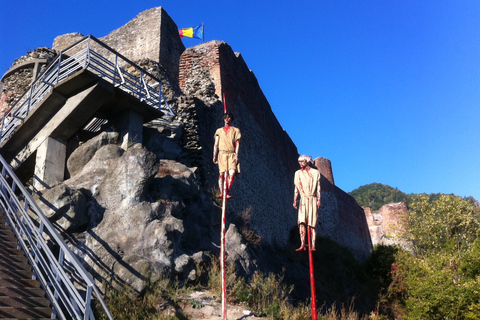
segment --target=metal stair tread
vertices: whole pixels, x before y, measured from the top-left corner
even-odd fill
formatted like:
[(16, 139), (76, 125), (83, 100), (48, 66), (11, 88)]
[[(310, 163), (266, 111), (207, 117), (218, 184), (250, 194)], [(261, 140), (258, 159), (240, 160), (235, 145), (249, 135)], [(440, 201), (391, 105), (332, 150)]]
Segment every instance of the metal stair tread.
[(34, 307), (39, 308), (50, 308), (50, 302), (47, 298), (41, 297), (14, 297), (0, 296), (0, 308), (5, 307), (26, 307), (30, 308)]
[(49, 308), (44, 307), (40, 308), (33, 308), (17, 307), (19, 308), (11, 307), (0, 307), (0, 318), (8, 317), (17, 319), (21, 318), (22, 319), (33, 319), (33, 317), (38, 318), (50, 318), (52, 310)]
[(0, 253), (0, 261), (5, 262), (11, 263), (18, 262), (16, 263), (21, 262), (19, 263), (27, 262), (28, 264), (28, 259), (23, 255), (11, 255), (3, 253), (4, 254)]
[(1, 248), (0, 246), (0, 253), (1, 253), (9, 255), (24, 255), (24, 254), (23, 250), (17, 249), (9, 249)]
[(31, 270), (22, 269), (10, 270), (3, 269), (2, 271), (0, 268), (0, 279), (31, 279), (32, 275), (33, 274)]
[(13, 298), (18, 297), (38, 297), (42, 298), (45, 297), (45, 292), (42, 288), (34, 287), (0, 287), (0, 297), (6, 296), (7, 297)]
[(39, 288), (40, 286), (40, 282), (36, 280), (26, 279), (4, 279), (0, 278), (0, 288), (3, 287), (34, 287)]

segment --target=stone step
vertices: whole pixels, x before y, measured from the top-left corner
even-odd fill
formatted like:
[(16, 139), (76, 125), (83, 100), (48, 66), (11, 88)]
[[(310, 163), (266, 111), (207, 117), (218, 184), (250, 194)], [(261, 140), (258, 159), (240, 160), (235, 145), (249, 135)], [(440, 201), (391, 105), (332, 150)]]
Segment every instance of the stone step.
[(51, 308), (29, 308), (17, 307), (19, 308), (11, 307), (0, 307), (0, 318), (5, 319), (5, 318), (18, 319), (35, 319), (44, 318), (46, 319), (51, 317), (52, 312)]

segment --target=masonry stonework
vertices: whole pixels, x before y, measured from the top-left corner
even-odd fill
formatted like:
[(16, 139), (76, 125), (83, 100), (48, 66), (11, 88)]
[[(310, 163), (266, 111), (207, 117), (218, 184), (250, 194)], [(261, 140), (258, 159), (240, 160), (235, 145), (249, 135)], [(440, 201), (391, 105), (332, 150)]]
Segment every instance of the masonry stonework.
[(47, 64), (56, 56), (56, 51), (45, 47), (40, 47), (15, 60), (10, 69), (2, 76), (1, 81), (2, 85), (0, 99), (0, 117), (2, 117), (16, 102), (44, 69)]
[[(179, 85), (186, 95), (193, 95), (197, 98), (198, 127), (203, 153), (205, 175), (207, 187), (215, 187), (218, 177), (218, 170), (212, 161), (213, 147), (213, 135), (216, 128), (222, 126), (223, 105), (220, 99), (224, 94), (228, 110), (233, 112), (235, 116), (234, 125), (242, 129), (242, 141), (240, 147), (240, 161), (242, 173), (235, 179), (231, 194), (233, 198), (229, 203), (228, 209), (237, 214), (248, 210), (251, 215), (251, 225), (261, 236), (265, 244), (285, 246), (289, 242), (291, 231), (297, 224), (297, 214), (293, 207), (293, 176), (298, 167), (297, 159), (298, 155), (297, 148), (277, 120), (253, 73), (248, 68), (240, 54), (233, 52), (229, 45), (222, 41), (213, 41), (188, 48), (182, 55), (180, 61)], [(322, 174), (322, 206), (320, 210), (318, 230), (319, 235), (327, 237), (350, 249), (359, 260), (365, 261), (372, 247), (366, 220), (362, 209), (353, 198), (334, 185), (333, 175), (330, 161), (325, 158), (316, 158), (315, 164)]]
[[(139, 13), (136, 17), (123, 26), (113, 31), (105, 37), (99, 38), (104, 43), (130, 60), (134, 62), (144, 59), (150, 59), (159, 62), (174, 79), (178, 82), (178, 63), (180, 55), (185, 49), (178, 32), (178, 28), (174, 22), (162, 7), (157, 7)], [(53, 48), (60, 51), (81, 40), (84, 36), (76, 32), (58, 36), (54, 41)]]
[[(215, 130), (223, 125), (223, 95), (228, 109), (235, 114), (234, 125), (242, 129), (242, 142), (240, 148), (241, 173), (234, 181), (228, 208), (230, 220), (246, 211), (251, 215), (250, 225), (262, 238), (265, 245), (285, 246), (297, 239), (290, 239), (297, 222), (297, 213), (293, 206), (293, 174), (299, 167), (297, 162), (298, 152), (295, 145), (278, 121), (254, 74), (248, 67), (240, 53), (235, 53), (225, 41), (212, 41), (192, 47), (186, 50), (178, 34), (177, 26), (162, 8), (158, 7), (142, 12), (130, 22), (100, 39), (115, 50), (134, 62), (149, 60), (157, 61), (172, 81), (170, 99), (178, 104), (178, 113), (174, 120), (181, 123), (185, 131), (183, 148), (187, 151), (190, 158), (184, 162), (199, 169), (205, 191), (217, 186), (218, 168), (212, 161)], [(335, 185), (330, 161), (325, 158), (317, 158), (315, 164), (321, 173), (322, 201), (319, 217), (318, 234), (329, 238), (350, 249), (359, 260), (365, 261), (372, 246), (365, 215), (354, 199)], [(74, 33), (61, 36), (54, 40), (54, 49), (61, 50), (81, 39), (82, 35)], [(177, 93), (176, 84), (180, 87)]]
[(365, 216), (367, 221), (372, 240), (373, 245), (399, 245), (407, 249), (409, 245), (406, 241), (402, 239), (402, 234), (405, 230), (402, 223), (402, 219), (408, 212), (408, 208), (405, 202), (399, 202), (397, 203), (384, 204), (377, 212), (372, 212), (370, 207), (364, 207)]

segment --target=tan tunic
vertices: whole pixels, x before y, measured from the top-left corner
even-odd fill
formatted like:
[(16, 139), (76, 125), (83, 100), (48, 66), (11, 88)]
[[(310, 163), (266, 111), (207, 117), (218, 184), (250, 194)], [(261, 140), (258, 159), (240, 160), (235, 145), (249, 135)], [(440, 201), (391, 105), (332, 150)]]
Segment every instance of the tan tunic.
[(237, 174), (240, 173), (240, 167), (239, 163), (235, 163), (235, 150), (237, 141), (240, 142), (241, 137), (241, 133), (239, 129), (231, 125), (226, 133), (223, 127), (218, 129), (215, 133), (215, 137), (219, 135), (219, 145), (218, 162), (219, 170), (220, 174), (231, 169), (235, 169)]
[(295, 186), (298, 190), (301, 197), (298, 210), (298, 223), (303, 223), (307, 224), (312, 227), (315, 227), (317, 222), (317, 192), (321, 191), (317, 189), (319, 185), (320, 177), (320, 173), (317, 169), (310, 168), (307, 170), (297, 170), (295, 173), (294, 182)]

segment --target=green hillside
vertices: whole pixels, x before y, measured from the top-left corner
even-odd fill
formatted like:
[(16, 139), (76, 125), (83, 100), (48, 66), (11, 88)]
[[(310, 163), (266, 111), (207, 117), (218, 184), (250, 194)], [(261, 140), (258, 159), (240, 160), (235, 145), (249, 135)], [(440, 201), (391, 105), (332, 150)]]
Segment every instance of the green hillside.
[(385, 204), (397, 202), (407, 202), (408, 198), (408, 195), (393, 187), (379, 183), (373, 183), (366, 185), (362, 186), (350, 192), (349, 194), (354, 197), (357, 202), (360, 206), (370, 207), (372, 211), (376, 211)]
[[(393, 187), (379, 183), (372, 183), (360, 187), (348, 193), (357, 200), (355, 201), (361, 206), (370, 207), (372, 211), (377, 211), (385, 204), (399, 202), (405, 202), (409, 205), (417, 194), (407, 194)], [(440, 199), (442, 193), (424, 194), (428, 197), (430, 202)], [(479, 201), (472, 197), (462, 198), (476, 207), (480, 207)]]

